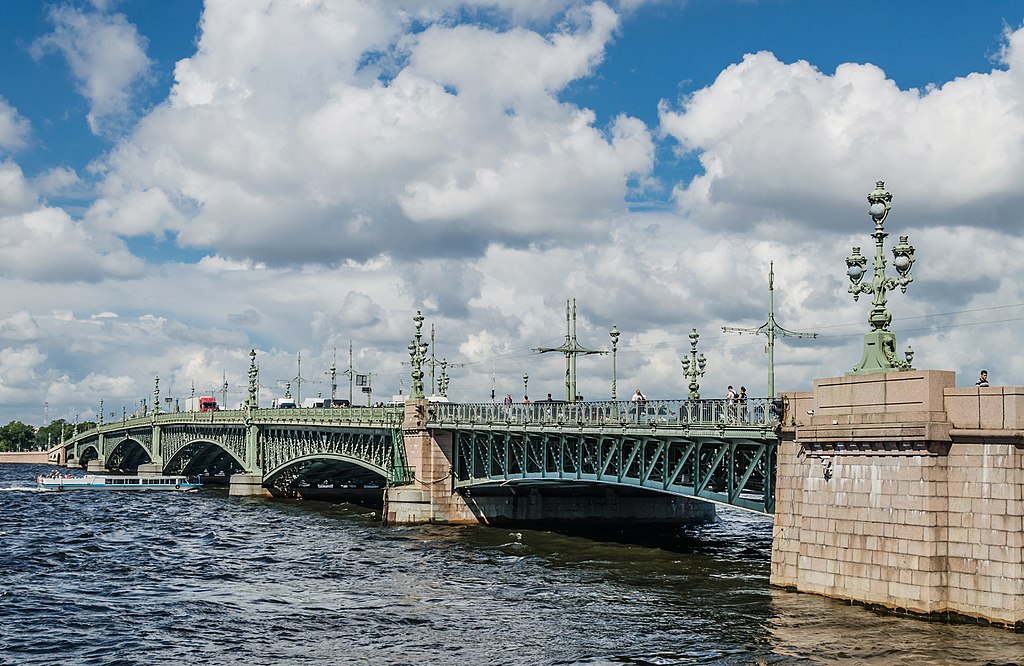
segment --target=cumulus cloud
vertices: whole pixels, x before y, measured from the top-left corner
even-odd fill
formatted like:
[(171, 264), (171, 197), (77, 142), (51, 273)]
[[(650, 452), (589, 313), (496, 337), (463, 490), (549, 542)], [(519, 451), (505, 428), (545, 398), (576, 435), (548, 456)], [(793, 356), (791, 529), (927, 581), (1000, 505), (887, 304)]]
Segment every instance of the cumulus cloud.
[(49, 17), (55, 30), (33, 42), (32, 52), (35, 57), (54, 52), (59, 53), (66, 59), (80, 92), (89, 102), (91, 107), (86, 119), (94, 134), (107, 134), (124, 127), (131, 117), (132, 89), (147, 77), (151, 64), (146, 52), (148, 42), (122, 14), (101, 13), (109, 8), (110, 2), (98, 2), (93, 4), (100, 12), (85, 12), (63, 4), (52, 8)]
[(967, 76), (926, 90), (902, 90), (874, 64), (842, 64), (829, 76), (803, 60), (786, 65), (769, 52), (751, 54), (721, 73), (713, 84), (688, 96), (678, 109), (663, 101), (660, 109), (661, 131), (677, 141), (682, 151), (698, 154), (704, 173), (674, 188), (674, 198), (683, 214), (736, 228), (749, 225), (750, 220), (787, 219), (808, 227), (840, 230), (849, 226), (849, 197), (877, 179), (888, 180), (899, 192), (899, 201), (913, 216), (912, 221), (923, 225), (950, 224), (958, 220), (1005, 227), (1017, 226), (1015, 216), (1005, 214), (1019, 207), (1022, 202), (1019, 183), (1024, 172), (1024, 93), (1018, 32), (1012, 34), (1004, 55), (1007, 69)]
[[(1024, 358), (987, 362), (981, 349), (1012, 349), (1014, 313), (1024, 291), (1012, 270), (1022, 249), (1016, 222), (1019, 201), (1023, 32), (1009, 31), (999, 67), (922, 90), (903, 90), (875, 64), (845, 64), (828, 73), (807, 62), (784, 63), (769, 52), (750, 54), (688, 97), (661, 103), (657, 136), (639, 119), (614, 112), (602, 127), (591, 110), (564, 100), (569, 86), (601, 74), (601, 64), (622, 25), (618, 14), (638, 2), (411, 2), (210, 0), (195, 53), (176, 64), (174, 89), (99, 163), (99, 197), (80, 221), (40, 202), (40, 196), (76, 187), (74, 171), (57, 171), (27, 179), (13, 162), (0, 163), (0, 233), (12, 239), (0, 252), (6, 312), (0, 312), (0, 350), (34, 345), (35, 355), (9, 357), (11, 397), (33, 408), (47, 395), (56, 414), (85, 413), (99, 396), (115, 407), (151, 397), (155, 374), (165, 398), (229, 384), (229, 405), (244, 391), (249, 349), (257, 349), (264, 404), (297, 375), (296, 354), (301, 352), (305, 391), (327, 391), (327, 369), (344, 367), (351, 340), (356, 373), (372, 372), (375, 397), (407, 387), (411, 313), (423, 309), (438, 358), (448, 358), (455, 400), (485, 400), (492, 387), (520, 396), (526, 374), (531, 396), (563, 392), (564, 357), (531, 351), (564, 341), (566, 298), (577, 298), (579, 343), (609, 350), (609, 329), (618, 326), (618, 393), (639, 387), (653, 397), (679, 397), (687, 390), (679, 362), (694, 327), (709, 362), (701, 394), (718, 398), (727, 384), (744, 384), (757, 397), (766, 387), (764, 337), (724, 334), (721, 326), (757, 327), (767, 319), (767, 266), (775, 261), (775, 317), (788, 329), (821, 333), (817, 340), (777, 339), (776, 386), (806, 390), (814, 377), (846, 370), (858, 360), (868, 307), (846, 294), (845, 255), (871, 242), (865, 196), (882, 177), (895, 195), (889, 233), (910, 235), (919, 257), (910, 291), (889, 298), (901, 343), (913, 343), (920, 367), (952, 367), (972, 375), (982, 362), (1006, 377), (1024, 377)], [(625, 201), (654, 186), (656, 156), (668, 144), (701, 164), (696, 177), (673, 185), (674, 210), (628, 211)], [(163, 238), (209, 253), (200, 260), (141, 265), (116, 235)], [(580, 359), (580, 391), (590, 399), (609, 396), (611, 369), (607, 355)], [(53, 275), (77, 280), (53, 289)], [(994, 327), (977, 326), (995, 316), (1007, 320)]]
[(0, 97), (0, 150), (7, 151), (14, 151), (25, 147), (30, 130), (30, 122), (21, 116), (14, 107), (9, 104), (6, 100)]
[(581, 233), (604, 234), (611, 214), (622, 211), (629, 179), (648, 175), (653, 166), (652, 139), (641, 121), (622, 116), (609, 131), (596, 126), (593, 112), (559, 101), (558, 96), (570, 82), (592, 74), (619, 25), (617, 14), (600, 1), (570, 12), (564, 22), (546, 32), (436, 22), (417, 32), (409, 32), (410, 9), (387, 4), (334, 0), (314, 7), (219, 0), (206, 5), (197, 54), (178, 63), (171, 98), (140, 121), (138, 129), (108, 158), (101, 193), (86, 218), (100, 228), (128, 235), (173, 235), (182, 247), (216, 248), (219, 255), (276, 265), (365, 261), (382, 253), (400, 257), (473, 257), (493, 242), (525, 247), (534, 242), (574, 243)]
[(42, 203), (38, 197), (42, 193), (59, 191), (77, 182), (77, 177), (69, 170), (51, 170), (30, 183), (18, 165), (12, 162), (0, 162), (0, 275), (44, 282), (79, 281), (97, 281), (108, 277), (119, 278), (137, 275), (142, 271), (142, 262), (133, 256), (121, 239), (108, 234), (95, 233), (82, 223), (73, 219), (64, 209)]

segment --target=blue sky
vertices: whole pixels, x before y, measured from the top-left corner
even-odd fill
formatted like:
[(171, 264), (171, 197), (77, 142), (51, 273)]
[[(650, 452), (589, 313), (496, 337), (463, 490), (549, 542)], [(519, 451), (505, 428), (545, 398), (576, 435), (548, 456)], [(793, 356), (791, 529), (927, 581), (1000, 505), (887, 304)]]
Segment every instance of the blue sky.
[[(914, 345), (918, 366), (956, 370), (964, 384), (985, 364), (997, 383), (1024, 384), (1024, 360), (998, 356), (1018, 343), (1022, 285), (1000, 266), (1019, 264), (1024, 91), (1018, 96), (1024, 6), (1017, 2), (615, 1), (442, 0), (386, 3), (332, 0), (316, 5), (248, 0), (84, 0), (68, 3), (0, 3), (0, 233), (16, 241), (0, 251), (0, 415), (39, 425), (43, 401), (53, 417), (89, 416), (98, 399), (130, 406), (151, 392), (152, 375), (161, 374), (173, 395), (245, 374), (249, 348), (257, 348), (266, 376), (266, 401), (282, 392), (299, 352), (317, 377), (352, 339), (359, 368), (378, 375), (383, 399), (408, 386), (404, 350), (417, 309), (439, 330), (437, 354), (464, 365), (452, 382), (453, 397), (469, 401), (511, 389), (526, 370), (544, 393), (561, 391), (561, 362), (528, 350), (559, 342), (566, 297), (579, 299), (582, 344), (605, 345), (611, 324), (622, 330), (620, 380), (667, 398), (685, 393), (678, 360), (696, 326), (709, 359), (708, 395), (731, 383), (764, 393), (763, 341), (723, 336), (721, 326), (756, 326), (765, 320), (767, 265), (775, 261), (777, 317), (787, 328), (828, 332), (816, 341), (789, 341), (776, 354), (779, 389), (804, 390), (814, 377), (840, 374), (857, 360), (867, 309), (846, 294), (844, 258), (853, 244), (868, 246), (864, 196), (883, 178), (894, 194), (892, 237), (908, 232), (919, 251), (914, 285), (890, 298), (895, 329)], [(597, 358), (580, 364), (587, 396), (606, 394), (609, 370)]]

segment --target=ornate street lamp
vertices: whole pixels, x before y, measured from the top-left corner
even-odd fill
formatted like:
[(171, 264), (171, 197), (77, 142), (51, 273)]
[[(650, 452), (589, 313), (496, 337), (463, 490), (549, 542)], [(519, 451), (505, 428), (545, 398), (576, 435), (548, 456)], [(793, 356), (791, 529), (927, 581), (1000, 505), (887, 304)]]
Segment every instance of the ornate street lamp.
[(256, 365), (256, 353), (254, 347), (250, 353), (250, 366), (248, 372), (248, 397), (246, 403), (246, 409), (253, 410), (258, 408), (258, 369)]
[(446, 371), (449, 363), (443, 358), (439, 364), (441, 368), (440, 376), (438, 384), (438, 389), (440, 396), (447, 397), (447, 392), (450, 380), (450, 378)]
[(896, 337), (887, 329), (893, 317), (886, 307), (887, 301), (886, 294), (898, 286), (904, 294), (912, 280), (911, 269), (915, 259), (913, 246), (909, 245), (907, 236), (900, 236), (900, 243), (892, 248), (894, 257), (893, 265), (899, 277), (886, 276), (886, 263), (883, 253), (883, 241), (889, 235), (884, 229), (884, 223), (889, 213), (892, 196), (885, 188), (883, 181), (877, 181), (875, 190), (868, 196), (869, 214), (876, 225), (872, 236), (875, 240), (874, 273), (870, 282), (862, 282), (866, 274), (867, 258), (861, 255), (860, 247), (853, 247), (851, 255), (845, 259), (848, 267), (847, 274), (851, 282), (848, 290), (857, 302), (861, 293), (873, 295), (872, 306), (868, 319), (871, 329), (865, 336), (862, 360), (846, 375), (852, 375), (911, 370), (913, 352), (908, 345), (905, 362), (896, 356)]
[(410, 395), (410, 399), (421, 400), (425, 398), (423, 379), (424, 375), (422, 368), (429, 345), (422, 340), (422, 326), (424, 318), (420, 310), (413, 317), (416, 330), (413, 341), (408, 345), (411, 361), (412, 370), (411, 374), (412, 380)]
[(524, 373), (523, 377), (524, 385), (524, 398), (528, 397), (528, 385), (529, 377), (528, 373)]
[(700, 400), (699, 387), (697, 377), (705, 375), (706, 358), (702, 353), (698, 355), (696, 350), (699, 337), (698, 331), (694, 328), (689, 335), (691, 347), (690, 357), (685, 356), (681, 359), (681, 363), (684, 376), (689, 378), (689, 400)]
[(617, 402), (616, 371), (616, 361), (617, 343), (620, 333), (614, 324), (609, 334), (612, 342), (612, 357), (613, 365), (612, 370), (611, 397), (612, 402)]
[(159, 378), (157, 375), (155, 378), (155, 385), (153, 395), (154, 396), (153, 401), (154, 406), (153, 409), (153, 415), (155, 416), (159, 414), (159, 397), (160, 393), (159, 388)]

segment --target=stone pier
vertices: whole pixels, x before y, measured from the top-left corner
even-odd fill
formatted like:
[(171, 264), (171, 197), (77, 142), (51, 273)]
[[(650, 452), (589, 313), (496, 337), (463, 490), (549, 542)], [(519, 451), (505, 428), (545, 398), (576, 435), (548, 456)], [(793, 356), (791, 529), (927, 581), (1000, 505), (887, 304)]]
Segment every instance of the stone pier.
[(814, 392), (788, 395), (791, 407), (778, 456), (776, 508), (771, 576), (774, 585), (911, 613), (965, 616), (1012, 627), (1024, 624), (1024, 387), (955, 388), (955, 374), (947, 371), (911, 371), (815, 380)]

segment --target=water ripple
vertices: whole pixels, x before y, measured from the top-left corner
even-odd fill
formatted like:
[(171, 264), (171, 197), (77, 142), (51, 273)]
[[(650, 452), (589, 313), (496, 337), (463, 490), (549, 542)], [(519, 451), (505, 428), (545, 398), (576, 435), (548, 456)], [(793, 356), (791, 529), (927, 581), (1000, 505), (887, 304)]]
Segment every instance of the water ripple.
[(39, 493), (16, 490), (45, 468), (0, 464), (0, 664), (141, 664), (174, 662), (220, 664), (541, 664), (634, 665), (1011, 664), (1022, 662), (1024, 636), (978, 625), (945, 625), (889, 616), (825, 599), (773, 590), (767, 585), (772, 525), (759, 518), (731, 511), (715, 524), (651, 537), (610, 531), (597, 540), (587, 535), (474, 527), (382, 527), (370, 511), (346, 505), (230, 497), (221, 489), (194, 493)]

